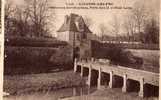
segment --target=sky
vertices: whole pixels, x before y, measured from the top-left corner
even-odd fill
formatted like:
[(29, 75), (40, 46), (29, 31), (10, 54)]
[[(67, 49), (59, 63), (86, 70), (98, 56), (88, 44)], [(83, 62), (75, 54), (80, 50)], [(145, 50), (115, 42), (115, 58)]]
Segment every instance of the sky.
[[(112, 27), (111, 26), (112, 21), (113, 21), (115, 16), (117, 16), (118, 19), (121, 24), (124, 18), (124, 16), (132, 9), (120, 9), (122, 10), (114, 9), (111, 10), (107, 9), (98, 9), (100, 10), (92, 9), (85, 10), (83, 9), (80, 10), (76, 9), (65, 9), (67, 10), (61, 9), (51, 9), (51, 12), (55, 12), (56, 16), (56, 20), (53, 23), (55, 27), (53, 28), (53, 32), (51, 33), (55, 34), (56, 33), (56, 29), (57, 31), (63, 23), (64, 21), (64, 16), (66, 15), (70, 15), (68, 14), (73, 13), (81, 15), (83, 17), (87, 16), (87, 17), (92, 19), (92, 23), (94, 23), (89, 27), (91, 31), (95, 34), (99, 35), (100, 33), (99, 25), (102, 24), (103, 24), (108, 28)], [(137, 2), (143, 3), (145, 4), (147, 8), (151, 8), (153, 9), (152, 12), (158, 13), (159, 11), (159, 0), (124, 0), (49, 0), (50, 3), (49, 4), (50, 7), (58, 7), (65, 6), (65, 3), (79, 3), (98, 2), (102, 2), (113, 3), (113, 6), (118, 6), (133, 7), (134, 3)], [(25, 1), (23, 0), (11, 0), (9, 1), (13, 1), (15, 5), (24, 5), (25, 3)], [(120, 34), (124, 33), (123, 28), (121, 31), (120, 29)], [(109, 35), (114, 35), (112, 34), (107, 32), (106, 34)]]

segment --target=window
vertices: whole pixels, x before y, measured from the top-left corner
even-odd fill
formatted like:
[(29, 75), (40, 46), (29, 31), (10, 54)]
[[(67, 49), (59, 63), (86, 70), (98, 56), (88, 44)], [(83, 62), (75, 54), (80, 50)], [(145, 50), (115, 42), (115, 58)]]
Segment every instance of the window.
[(78, 33), (76, 38), (78, 39), (76, 40), (80, 40), (80, 37)]
[(86, 39), (87, 37), (86, 33), (82, 33), (82, 39)]

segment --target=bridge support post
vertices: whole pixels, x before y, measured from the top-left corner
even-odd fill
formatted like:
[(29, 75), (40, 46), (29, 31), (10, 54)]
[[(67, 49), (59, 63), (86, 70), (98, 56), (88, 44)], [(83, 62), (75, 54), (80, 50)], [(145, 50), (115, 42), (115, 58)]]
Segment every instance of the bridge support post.
[(83, 96), (83, 88), (81, 86), (80, 91), (80, 96)]
[(73, 88), (73, 96), (77, 96), (76, 95), (77, 91), (76, 93), (76, 88)]
[(87, 84), (90, 88), (91, 85), (91, 73), (92, 69), (90, 64), (89, 69), (89, 71)]
[(140, 88), (139, 95), (140, 97), (144, 97), (144, 78), (141, 78), (139, 84), (140, 82)]
[(74, 72), (78, 71), (77, 70), (77, 59), (75, 59), (74, 62)]
[(92, 56), (91, 61), (92, 62), (94, 62), (94, 58)]
[(113, 72), (111, 70), (110, 75), (110, 79), (109, 84), (109, 88), (113, 88)]
[(81, 67), (81, 77), (83, 77), (83, 64)]
[(124, 75), (123, 78), (123, 83), (122, 92), (127, 92), (127, 75)]
[(97, 89), (101, 89), (101, 68), (100, 66), (98, 73), (97, 85)]

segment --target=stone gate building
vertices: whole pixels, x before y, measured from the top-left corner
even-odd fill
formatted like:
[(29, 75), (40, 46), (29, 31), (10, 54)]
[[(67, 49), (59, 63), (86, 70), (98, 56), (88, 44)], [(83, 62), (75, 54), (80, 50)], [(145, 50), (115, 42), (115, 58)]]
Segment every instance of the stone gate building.
[(92, 33), (85, 23), (83, 17), (76, 14), (69, 14), (71, 15), (67, 15), (66, 14), (65, 19), (63, 24), (57, 32), (57, 37), (59, 40), (66, 41), (71, 45), (72, 45), (75, 57), (80, 58), (86, 58), (91, 57), (91, 43), (90, 34), (92, 34)]

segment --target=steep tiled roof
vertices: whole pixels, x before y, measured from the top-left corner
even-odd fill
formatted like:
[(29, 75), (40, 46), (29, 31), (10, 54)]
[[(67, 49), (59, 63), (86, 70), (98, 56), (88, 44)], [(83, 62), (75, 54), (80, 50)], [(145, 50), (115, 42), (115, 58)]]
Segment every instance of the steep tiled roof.
[(65, 20), (63, 24), (57, 32), (74, 31), (72, 32), (75, 32), (88, 33), (92, 33), (87, 26), (84, 21), (82, 17), (78, 15), (74, 14), (70, 14), (70, 16), (66, 15), (68, 16), (65, 16)]
[(70, 31), (78, 32), (77, 28), (73, 20), (71, 20), (71, 19), (69, 16), (65, 16), (65, 20), (63, 24), (57, 32), (61, 32)]

